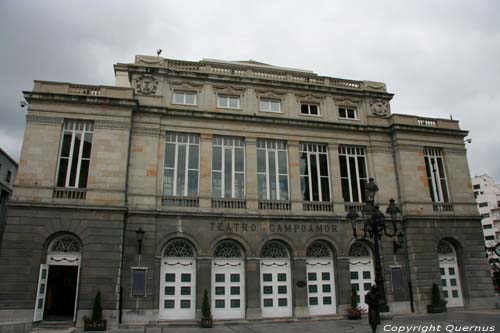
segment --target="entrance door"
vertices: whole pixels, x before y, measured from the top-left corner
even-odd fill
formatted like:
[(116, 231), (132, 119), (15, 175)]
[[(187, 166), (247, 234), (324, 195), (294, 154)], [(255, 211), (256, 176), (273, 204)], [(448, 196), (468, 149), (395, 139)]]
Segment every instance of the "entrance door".
[(375, 284), (374, 279), (373, 263), (371, 258), (366, 258), (364, 259), (358, 258), (356, 259), (351, 259), (350, 262), (351, 288), (353, 288), (357, 291), (358, 295), (358, 305), (361, 309), (368, 310), (368, 306), (365, 302), (365, 296), (370, 290), (372, 285)]
[(240, 319), (245, 317), (245, 302), (244, 295), (245, 291), (244, 282), (244, 260), (214, 260), (212, 267), (212, 303), (213, 315), (215, 319)]
[(290, 260), (276, 259), (261, 259), (261, 299), (262, 317), (292, 317), (291, 286), (291, 277)]
[(332, 260), (318, 260), (308, 259), (306, 263), (307, 271), (308, 303), (310, 315), (328, 315), (336, 313), (335, 296), (334, 292), (333, 269), (333, 264)]
[(456, 254), (455, 250), (452, 244), (444, 240), (439, 243), (438, 247), (440, 272), (441, 278), (441, 284), (444, 297), (447, 302), (447, 307), (461, 307), (464, 305), (463, 300), (460, 280)]
[(44, 313), (44, 308), (46, 289), (48, 273), (48, 265), (44, 264), (40, 265), (39, 279), (37, 291), (35, 304), (34, 317), (33, 322), (42, 321)]
[(162, 259), (161, 276), (160, 303), (159, 319), (174, 320), (191, 320), (195, 319), (195, 299), (196, 263), (195, 259), (185, 259), (173, 258), (172, 260), (166, 259)]
[(60, 320), (65, 321), (72, 321), (75, 308), (75, 301), (77, 288), (78, 272), (78, 266), (68, 266), (50, 265), (48, 272), (48, 276), (45, 306), (45, 320), (56, 321)]

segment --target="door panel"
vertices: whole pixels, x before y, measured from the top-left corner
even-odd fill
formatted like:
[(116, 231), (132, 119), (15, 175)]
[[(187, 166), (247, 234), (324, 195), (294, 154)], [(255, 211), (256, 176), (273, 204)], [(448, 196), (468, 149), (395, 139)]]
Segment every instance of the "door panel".
[(458, 269), (455, 258), (446, 259), (440, 258), (440, 264), (441, 284), (444, 298), (448, 302), (446, 307), (460, 307), (464, 305), (463, 300), (461, 286)]
[(333, 264), (332, 260), (318, 260), (308, 259), (306, 263), (307, 271), (307, 279), (308, 301), (309, 311), (311, 315), (321, 315), (336, 314), (336, 308), (334, 275)]
[(368, 310), (368, 306), (365, 302), (365, 295), (369, 292), (372, 285), (375, 284), (374, 275), (373, 262), (371, 258), (357, 258), (355, 259), (351, 259), (350, 262), (351, 288), (358, 290), (358, 305), (361, 309)]
[(43, 320), (44, 309), (45, 303), (45, 294), (46, 294), (48, 274), (49, 266), (45, 264), (41, 264), (40, 267), (38, 285), (36, 297), (35, 302), (34, 319), (33, 320), (34, 322)]
[(245, 291), (244, 260), (214, 260), (212, 266), (212, 303), (213, 315), (215, 319), (240, 319), (245, 317)]
[(272, 260), (266, 259), (261, 261), (261, 299), (262, 317), (292, 317), (291, 285), (291, 277), (290, 260)]
[(183, 260), (178, 260), (177, 258), (173, 260), (163, 259), (161, 268), (160, 299), (159, 319), (174, 320), (190, 320), (195, 319), (196, 271), (196, 261), (191, 259)]

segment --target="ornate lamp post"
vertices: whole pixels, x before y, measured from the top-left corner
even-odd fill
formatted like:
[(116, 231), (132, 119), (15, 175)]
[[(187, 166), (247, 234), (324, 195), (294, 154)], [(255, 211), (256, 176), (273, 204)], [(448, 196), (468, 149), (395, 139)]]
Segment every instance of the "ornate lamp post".
[(370, 178), (365, 190), (366, 196), (366, 202), (363, 208), (361, 217), (351, 206), (346, 217), (351, 223), (353, 231), (353, 237), (360, 240), (368, 237), (373, 240), (374, 248), (375, 272), (375, 280), (377, 295), (378, 312), (389, 312), (386, 297), (380, 257), (379, 242), (384, 234), (389, 237), (393, 237), (397, 235), (398, 242), (394, 242), (394, 251), (401, 247), (401, 244), (404, 240), (404, 234), (401, 232), (398, 233), (397, 223), (400, 210), (391, 198), (386, 214), (390, 216), (390, 225), (386, 224), (386, 218), (383, 213), (379, 210), (379, 207), (374, 205), (374, 198), (379, 189), (375, 183), (373, 178)]

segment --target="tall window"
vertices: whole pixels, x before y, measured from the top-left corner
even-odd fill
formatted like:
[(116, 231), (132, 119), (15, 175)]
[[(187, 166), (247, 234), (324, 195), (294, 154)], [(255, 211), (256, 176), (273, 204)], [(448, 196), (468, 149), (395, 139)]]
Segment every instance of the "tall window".
[(64, 123), (64, 128), (59, 161), (57, 183), (57, 187), (82, 188), (86, 188), (87, 184), (93, 133), (93, 129), (94, 125), (92, 121), (66, 120)]
[(185, 196), (198, 196), (199, 164), (199, 136), (194, 134), (167, 133), (166, 137), (165, 152), (164, 170), (163, 189), (164, 195)]
[(304, 201), (330, 201), (329, 167), (327, 149), (327, 145), (323, 144), (300, 144), (300, 166), (301, 190)]
[(441, 149), (437, 148), (425, 148), (424, 153), (426, 169), (430, 194), (433, 202), (449, 202), (449, 197), (448, 193), (446, 177), (444, 167), (444, 163)]
[(357, 147), (339, 146), (339, 159), (342, 190), (344, 202), (361, 202), (365, 201), (365, 187), (367, 183), (367, 179), (365, 149), (361, 147)]
[(245, 192), (245, 146), (244, 139), (231, 137), (213, 137), (213, 144), (212, 169), (212, 193), (215, 198), (244, 198)]
[(257, 168), (258, 186), (259, 200), (288, 200), (288, 173), (287, 150), (287, 145), (285, 141), (261, 140), (257, 140)]

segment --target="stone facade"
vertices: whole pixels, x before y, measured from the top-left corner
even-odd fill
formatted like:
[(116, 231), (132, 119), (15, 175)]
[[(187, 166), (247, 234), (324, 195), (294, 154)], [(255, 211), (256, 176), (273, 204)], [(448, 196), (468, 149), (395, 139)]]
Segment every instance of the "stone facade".
[(13, 186), (17, 172), (18, 166), (17, 162), (4, 151), (4, 150), (0, 148), (0, 252), (1, 250), (1, 243), (4, 229), (5, 229), (7, 214), (7, 203), (13, 191)]
[[(342, 314), (349, 305), (352, 281), (352, 227), (345, 217), (350, 206), (361, 208), (360, 200), (345, 203), (339, 155), (342, 147), (363, 147), (367, 175), (375, 179), (380, 189), (375, 200), (384, 212), (391, 197), (401, 206), (405, 241), (399, 252), (394, 250), (395, 239), (386, 237), (381, 241), (382, 265), (389, 308), (393, 313), (409, 312), (412, 305), (421, 313), (430, 302), (432, 282), (440, 284), (441, 257), (437, 249), (444, 240), (454, 248), (454, 260), (458, 263), (461, 306), (468, 308), (492, 307), (494, 303), (488, 264), (483, 253), (483, 239), (471, 184), (463, 139), (467, 133), (459, 128), (458, 121), (391, 114), (390, 103), (392, 96), (381, 82), (345, 80), (319, 76), (309, 71), (276, 67), (254, 62), (227, 62), (212, 60), (192, 62), (137, 55), (134, 64), (115, 64), (116, 86), (110, 87), (36, 81), (33, 91), (23, 93), (31, 106), (28, 112), (20, 165), (0, 259), (0, 319), (32, 321), (39, 292), (39, 273), (44, 264), (57, 266), (54, 260), (79, 260), (74, 319), (81, 325), (81, 317), (89, 313), (95, 293), (100, 288), (106, 316), (111, 326), (161, 323), (172, 313), (167, 295), (168, 270), (165, 249), (172, 241), (182, 240), (193, 248), (194, 257), (178, 259), (195, 265), (189, 291), (194, 293), (194, 304), (183, 303), (196, 309), (193, 319), (199, 318), (203, 291), (214, 289), (215, 249), (221, 241), (231, 240), (241, 248), (244, 271), (243, 299), (244, 319), (263, 319), (266, 299), (262, 289), (265, 265), (264, 248), (272, 241), (283, 245), (289, 256), (278, 260), (290, 268), (287, 300), (279, 299), (280, 305), (292, 307), (286, 317), (307, 317), (314, 315), (310, 284), (312, 260), (307, 251), (316, 240), (327, 244), (333, 281), (326, 291), (334, 300), (329, 314)], [(166, 141), (169, 132), (195, 134), (199, 151), (195, 195), (166, 195)], [(213, 188), (214, 142), (219, 136), (243, 138), (244, 142), (244, 193), (243, 197), (219, 198)], [(93, 124), (87, 186), (61, 186), (59, 182), (67, 122), (74, 119)], [(280, 200), (264, 200), (258, 184), (258, 147), (261, 139), (286, 141), (287, 165), (287, 198)], [(328, 171), (326, 200), (305, 200), (301, 176), (304, 142), (326, 146)], [(428, 147), (438, 149), (446, 173), (441, 175), (450, 198), (432, 201), (426, 164)], [(51, 244), (62, 235), (72, 235), (79, 243), (79, 253), (58, 259)], [(145, 294), (134, 297), (132, 274), (137, 269), (145, 270)], [(262, 102), (279, 104), (279, 112), (263, 111)], [(145, 232), (139, 255), (136, 233), (140, 228)], [(402, 272), (401, 281), (395, 282), (394, 267)], [(351, 117), (340, 108), (354, 110)], [(372, 248), (369, 238), (363, 243)], [(186, 98), (181, 104), (176, 98)]]

